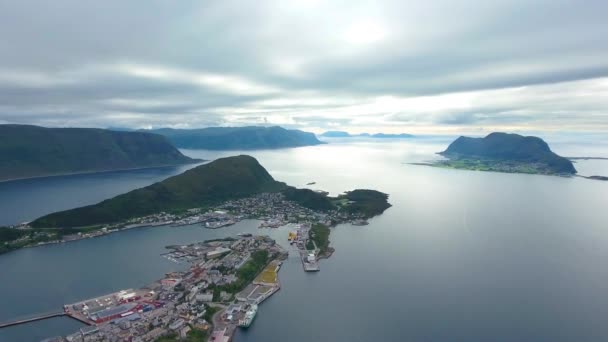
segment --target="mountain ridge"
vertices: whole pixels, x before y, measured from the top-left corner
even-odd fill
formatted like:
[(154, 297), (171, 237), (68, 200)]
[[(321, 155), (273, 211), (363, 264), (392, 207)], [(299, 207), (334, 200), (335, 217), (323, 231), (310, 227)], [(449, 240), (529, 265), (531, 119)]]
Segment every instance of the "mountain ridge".
[(404, 133), (396, 134), (382, 133), (368, 134), (370, 133), (351, 134), (345, 131), (327, 131), (319, 135), (322, 137), (333, 138), (342, 138), (363, 137), (381, 139), (397, 139), (412, 138), (415, 136), (410, 134)]
[(313, 133), (298, 130), (288, 129), (278, 126), (264, 127), (266, 126), (245, 126), (243, 127), (210, 127), (198, 129), (182, 129), (162, 128), (142, 131), (160, 134), (166, 137), (178, 148), (191, 149), (224, 150), (238, 150), (271, 149), (311, 146), (323, 144), (325, 143), (318, 140)]
[(151, 185), (125, 193), (92, 205), (57, 212), (43, 216), (33, 221), (29, 225), (34, 228), (95, 228), (101, 225), (125, 222), (130, 219), (164, 212), (181, 211), (193, 208), (210, 207), (232, 200), (248, 197), (262, 193), (281, 192), (287, 199), (312, 210), (328, 211), (333, 210), (342, 210), (363, 218), (369, 218), (380, 214), (390, 207), (388, 195), (374, 190), (355, 189), (337, 197), (330, 197), (326, 194), (308, 189), (298, 189), (276, 180), (267, 171), (255, 158), (247, 155), (241, 155), (217, 159)]
[(217, 204), (225, 200), (245, 197), (262, 192), (270, 192), (279, 191), (286, 188), (285, 184), (274, 180), (272, 176), (262, 167), (256, 159), (250, 156), (240, 155), (240, 156), (221, 158), (188, 170), (183, 173), (145, 187), (134, 190), (103, 201), (96, 204), (49, 214), (35, 220), (30, 224), (34, 227), (76, 227), (117, 222), (138, 216), (143, 216), (170, 210), (178, 210)]
[(164, 137), (156, 134), (138, 132), (122, 132), (93, 128), (51, 128), (29, 125), (0, 124), (0, 181), (28, 178), (61, 175), (155, 167), (193, 163), (201, 160), (186, 157)]

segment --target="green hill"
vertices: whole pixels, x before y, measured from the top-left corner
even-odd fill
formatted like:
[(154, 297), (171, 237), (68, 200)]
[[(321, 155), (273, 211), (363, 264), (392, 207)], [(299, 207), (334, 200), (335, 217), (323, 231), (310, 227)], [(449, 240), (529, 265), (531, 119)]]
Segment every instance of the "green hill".
[(101, 202), (97, 204), (50, 214), (37, 219), (29, 224), (35, 228), (64, 228), (83, 227), (122, 222), (132, 218), (145, 216), (170, 211), (213, 206), (234, 199), (242, 198), (265, 192), (282, 192), (286, 198), (308, 208), (319, 211), (342, 210), (365, 217), (370, 217), (380, 214), (390, 206), (387, 201), (388, 195), (372, 190), (355, 190), (336, 197), (330, 197), (325, 193), (316, 192), (308, 189), (296, 189), (276, 180), (251, 156), (241, 155), (232, 157), (222, 158), (189, 170), (181, 174), (143, 188), (132, 191)]
[(115, 170), (192, 163), (198, 161), (182, 155), (165, 137), (154, 134), (138, 132), (121, 132), (99, 129), (77, 128), (48, 128), (25, 125), (0, 125), (0, 181), (12, 179), (64, 174)]
[(332, 202), (330, 197), (325, 193), (315, 191), (308, 189), (298, 189), (293, 187), (289, 187), (283, 191), (284, 196), (285, 194), (285, 199), (295, 202), (302, 206), (313, 210), (322, 211), (326, 211), (336, 209), (335, 205)]
[(338, 196), (338, 200), (346, 199), (348, 202), (344, 207), (348, 212), (355, 213), (359, 213), (365, 217), (372, 217), (382, 213), (391, 206), (388, 202), (388, 195), (378, 191), (366, 189), (358, 189), (344, 193), (346, 194)]
[(522, 136), (517, 134), (497, 133), (492, 133), (483, 138), (460, 137), (450, 144), (448, 148), (439, 154), (450, 158), (450, 162), (444, 162), (445, 166), (460, 168), (472, 168), (495, 171), (553, 174), (575, 174), (576, 171), (571, 161), (552, 152), (547, 143), (538, 137)]
[(104, 201), (97, 204), (51, 214), (41, 217), (30, 224), (34, 227), (77, 227), (119, 222), (130, 218), (144, 216), (170, 210), (183, 209), (213, 205), (232, 199), (247, 197), (258, 193), (280, 191), (287, 186), (283, 183), (275, 181), (272, 177), (253, 157), (243, 155), (239, 156), (223, 158), (189, 170), (181, 174), (143, 188), (132, 191)]
[(289, 130), (276, 126), (272, 127), (250, 126), (248, 127), (212, 127), (200, 129), (175, 129), (165, 128), (152, 130), (148, 131), (166, 136), (177, 148), (196, 149), (221, 150), (237, 150), (270, 149), (296, 147), (324, 144), (312, 133), (297, 130)]
[(388, 195), (379, 191), (363, 189), (358, 189), (350, 191), (336, 197), (329, 197), (327, 193), (314, 191), (309, 189), (300, 189), (289, 187), (282, 191), (286, 199), (295, 202), (304, 207), (317, 211), (340, 210), (359, 215), (366, 218), (370, 218), (382, 213), (391, 206), (388, 202)]

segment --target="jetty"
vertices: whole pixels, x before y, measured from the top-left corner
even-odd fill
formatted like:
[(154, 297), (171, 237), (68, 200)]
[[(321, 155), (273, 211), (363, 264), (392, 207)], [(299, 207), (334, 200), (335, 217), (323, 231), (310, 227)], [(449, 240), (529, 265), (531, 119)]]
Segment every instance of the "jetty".
[(90, 321), (72, 314), (61, 311), (46, 313), (41, 314), (37, 314), (30, 317), (22, 318), (7, 322), (0, 322), (0, 329), (23, 324), (44, 320), (59, 317), (68, 317), (87, 325), (93, 325)]

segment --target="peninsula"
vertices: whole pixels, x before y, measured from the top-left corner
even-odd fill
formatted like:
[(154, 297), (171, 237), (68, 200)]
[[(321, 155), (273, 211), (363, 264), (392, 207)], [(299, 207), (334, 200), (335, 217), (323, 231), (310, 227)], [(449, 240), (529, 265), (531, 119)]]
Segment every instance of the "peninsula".
[(0, 126), (0, 181), (25, 178), (70, 174), (166, 166), (199, 162), (200, 160), (187, 157), (174, 147), (165, 137), (155, 134), (139, 132), (120, 132), (100, 129), (78, 128), (46, 128), (37, 126), (4, 124)]
[(291, 223), (300, 223), (303, 219), (314, 217), (316, 222), (329, 226), (345, 222), (362, 223), (389, 208), (388, 195), (374, 190), (352, 190), (336, 197), (329, 197), (327, 193), (295, 188), (275, 180), (253, 157), (243, 155), (218, 159), (152, 185), (123, 194), (96, 204), (46, 215), (28, 224), (11, 228), (0, 228), (0, 253), (20, 248), (69, 241), (98, 236), (121, 230), (146, 226), (202, 224), (207, 228), (218, 228), (235, 223), (246, 218), (262, 219), (264, 227), (276, 227)]
[(199, 129), (178, 129), (164, 128), (145, 131), (163, 135), (168, 138), (177, 148), (194, 149), (221, 150), (243, 150), (287, 148), (318, 145), (324, 143), (317, 139), (313, 133), (306, 132), (299, 130), (291, 130), (276, 126), (269, 127), (259, 126), (250, 126), (246, 127), (211, 127)]
[(460, 137), (450, 144), (448, 148), (439, 154), (449, 159), (434, 162), (428, 165), (441, 167), (472, 170), (504, 172), (569, 176), (576, 174), (576, 170), (571, 161), (552, 152), (547, 143), (541, 139), (537, 137), (503, 133), (492, 133), (483, 138)]
[[(247, 328), (253, 323), (259, 305), (281, 288), (278, 275), (282, 262), (293, 251), (297, 253), (305, 272), (319, 272), (319, 259), (328, 258), (334, 251), (329, 242), (330, 227), (343, 223), (358, 225), (367, 224), (367, 219), (382, 213), (389, 207), (388, 195), (374, 190), (356, 189), (332, 198), (325, 192), (294, 188), (275, 180), (253, 157), (242, 155), (217, 160), (155, 184), (97, 204), (45, 216), (25, 226), (0, 229), (0, 237), (6, 240), (2, 246), (11, 248), (14, 241), (23, 246), (30, 237), (37, 238), (38, 244), (71, 241), (138, 227), (167, 225), (178, 226), (199, 224), (204, 228), (217, 229), (245, 219), (261, 219), (259, 227), (272, 229), (285, 226), (290, 230), (287, 239), (291, 246), (288, 250), (269, 237), (245, 233), (230, 237), (177, 246), (166, 246), (170, 251), (162, 255), (172, 262), (191, 264), (188, 270), (169, 273), (162, 279), (140, 289), (130, 289), (66, 305), (57, 313), (37, 315), (26, 322), (60, 316), (70, 317), (89, 325), (67, 336), (53, 337), (52, 341), (127, 340), (160, 341), (194, 340), (229, 341), (238, 327)], [(52, 238), (53, 231), (62, 236), (59, 240), (43, 242), (42, 237)], [(22, 324), (27, 321), (0, 322), (0, 327)], [(127, 205), (127, 210), (117, 209)], [(85, 227), (74, 225), (93, 224)]]

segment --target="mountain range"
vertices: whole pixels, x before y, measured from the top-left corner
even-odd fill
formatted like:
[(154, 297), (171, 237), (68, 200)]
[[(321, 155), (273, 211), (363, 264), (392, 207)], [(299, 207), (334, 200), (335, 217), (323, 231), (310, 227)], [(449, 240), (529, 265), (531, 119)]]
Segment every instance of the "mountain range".
[(261, 126), (247, 126), (245, 127), (211, 127), (199, 129), (178, 129), (166, 128), (146, 130), (148, 132), (160, 134), (166, 137), (178, 148), (191, 149), (224, 150), (238, 150), (271, 149), (310, 146), (322, 144), (313, 133), (306, 132), (299, 130), (286, 129), (278, 126), (267, 127)]
[(413, 138), (414, 136), (410, 134), (403, 133), (399, 134), (389, 134), (381, 133), (371, 134), (367, 133), (355, 134), (351, 134), (345, 131), (326, 131), (320, 135), (321, 137), (336, 138), (364, 137), (372, 138), (376, 138), (383, 139), (383, 138), (390, 139), (394, 139)]
[(0, 126), (0, 181), (13, 179), (88, 172), (93, 172), (162, 166), (192, 163), (199, 161), (185, 156), (178, 150), (164, 137), (160, 135), (142, 132), (121, 132), (101, 129), (79, 128), (46, 128), (37, 126), (4, 124)]

